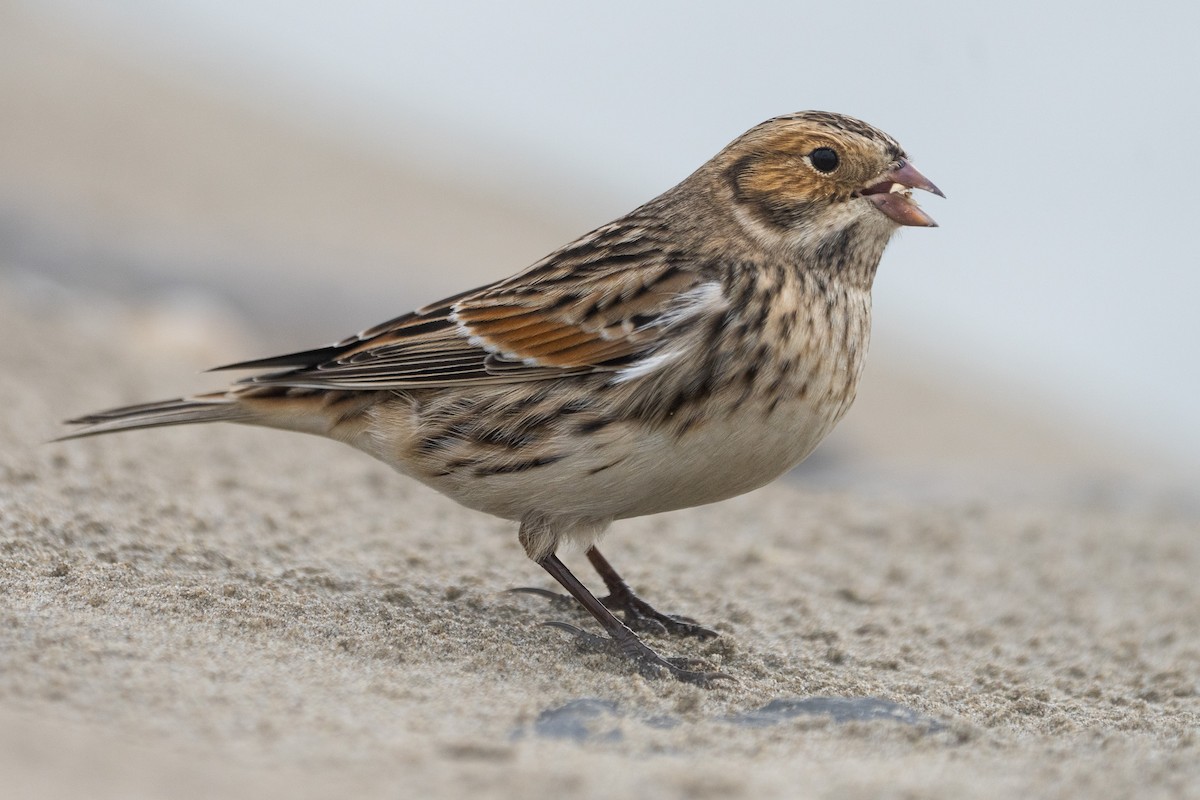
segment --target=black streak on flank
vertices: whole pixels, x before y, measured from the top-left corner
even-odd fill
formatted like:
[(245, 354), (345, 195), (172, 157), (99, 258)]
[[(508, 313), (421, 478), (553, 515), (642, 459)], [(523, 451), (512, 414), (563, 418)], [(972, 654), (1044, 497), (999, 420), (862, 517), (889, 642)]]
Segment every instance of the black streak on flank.
[(581, 434), (591, 434), (597, 432), (602, 429), (615, 422), (615, 419), (608, 417), (599, 417), (580, 423), (575, 429), (576, 433)]
[[(418, 452), (427, 455), (440, 451), (447, 450), (471, 438), (472, 432), (469, 428), (461, 423), (453, 423), (438, 433), (423, 438), (417, 446)], [(455, 464), (455, 468), (460, 467), (469, 462)]]
[(530, 412), (536, 406), (546, 400), (550, 395), (552, 390), (549, 386), (545, 386), (525, 396), (514, 401), (506, 407), (501, 407), (498, 410), (505, 414), (508, 419)]
[(676, 430), (676, 437), (682, 437), (693, 429), (699, 426), (703, 419), (703, 415), (694, 409), (683, 421)]
[(475, 477), (485, 477), (493, 475), (517, 473), (552, 464), (562, 460), (565, 456), (557, 455), (536, 458), (518, 462), (512, 462), (491, 467), (480, 467), (474, 471)]
[(593, 407), (593, 403), (589, 399), (583, 398), (577, 398), (565, 402), (558, 410), (559, 415), (578, 413), (589, 410)]
[(494, 446), (504, 447), (517, 450), (537, 442), (537, 435), (528, 430), (504, 428), (505, 429), (487, 429), (475, 433), (474, 440), (480, 444)]
[(589, 470), (587, 474), (590, 475), (595, 475), (619, 464), (626, 459), (622, 458), (608, 464)]

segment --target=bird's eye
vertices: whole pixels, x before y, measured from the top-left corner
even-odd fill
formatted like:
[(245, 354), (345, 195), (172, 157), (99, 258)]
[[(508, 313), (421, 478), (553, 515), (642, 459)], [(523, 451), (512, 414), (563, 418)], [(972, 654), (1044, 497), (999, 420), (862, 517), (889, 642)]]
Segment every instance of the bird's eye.
[(831, 148), (825, 147), (820, 147), (812, 151), (809, 155), (810, 162), (814, 169), (823, 173), (829, 173), (835, 170), (839, 164), (839, 158), (837, 152)]

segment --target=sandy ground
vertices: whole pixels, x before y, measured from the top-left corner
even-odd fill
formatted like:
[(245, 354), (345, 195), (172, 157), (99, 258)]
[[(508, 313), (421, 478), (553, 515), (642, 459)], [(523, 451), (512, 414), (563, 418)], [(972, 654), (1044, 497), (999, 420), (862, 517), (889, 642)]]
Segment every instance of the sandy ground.
[[(743, 499), (615, 525), (604, 550), (631, 582), (659, 607), (692, 615), (722, 632), (714, 643), (654, 638), (662, 652), (699, 657), (737, 678), (710, 690), (636, 677), (618, 657), (584, 649), (545, 620), (593, 626), (573, 609), (507, 589), (552, 584), (522, 553), (511, 524), (467, 511), (345, 447), (313, 438), (229, 426), (151, 431), (51, 446), (63, 417), (217, 386), (198, 369), (290, 346), (314, 346), (436, 295), (525, 264), (576, 231), (430, 183), (423, 177), (272, 126), (39, 29), (11, 9), (1, 9), (0, 266), (0, 764), (5, 797), (463, 797), (1175, 797), (1200, 795), (1200, 505), (1193, 478), (1117, 442), (982, 394), (886, 341), (876, 341), (859, 402), (844, 425), (800, 472)], [(480, 221), (475, 238), (448, 236), (462, 217)], [(580, 553), (566, 560), (595, 586)], [(471, 264), (477, 272), (449, 275), (451, 264)]]
[[(1, 402), (0, 462), (0, 771), (15, 797), (90, 796), (404, 796), (622, 796), (1169, 797), (1200, 790), (1200, 523), (1186, 514), (1002, 501), (932, 502), (859, 491), (813, 490), (793, 478), (724, 504), (617, 524), (605, 550), (648, 597), (717, 626), (716, 642), (654, 640), (662, 651), (696, 656), (737, 677), (710, 690), (637, 677), (614, 655), (586, 651), (543, 620), (589, 623), (572, 610), (506, 589), (550, 582), (522, 556), (511, 524), (469, 512), (341, 445), (295, 435), (229, 426), (154, 431), (55, 445), (44, 444), (64, 415), (189, 386), (213, 355), (186, 335), (196, 320), (78, 298), (12, 280), (0, 284)], [(889, 719), (839, 721), (795, 701), (855, 697), (845, 712)]]

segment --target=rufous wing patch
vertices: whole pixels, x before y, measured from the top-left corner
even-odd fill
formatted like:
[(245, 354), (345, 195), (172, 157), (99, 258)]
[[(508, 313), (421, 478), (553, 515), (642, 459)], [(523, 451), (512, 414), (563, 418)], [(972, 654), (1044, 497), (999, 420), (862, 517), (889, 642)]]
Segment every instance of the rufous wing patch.
[(648, 337), (624, 330), (615, 336), (611, 328), (596, 330), (555, 317), (542, 310), (516, 306), (489, 306), (477, 307), (459, 305), (454, 315), (463, 333), (480, 346), (507, 359), (520, 360), (526, 363), (567, 369), (594, 366), (639, 352)]

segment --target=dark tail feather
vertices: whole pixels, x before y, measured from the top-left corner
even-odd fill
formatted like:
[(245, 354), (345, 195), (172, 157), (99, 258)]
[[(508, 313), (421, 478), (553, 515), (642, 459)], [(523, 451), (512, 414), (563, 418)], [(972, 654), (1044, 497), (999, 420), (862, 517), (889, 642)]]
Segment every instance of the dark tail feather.
[(134, 429), (186, 424), (223, 421), (241, 421), (249, 419), (251, 414), (235, 400), (224, 393), (214, 394), (120, 407), (67, 420), (65, 424), (81, 426), (74, 431), (52, 441), (60, 441)]
[(208, 372), (232, 370), (248, 370), (290, 367), (310, 367), (336, 357), (344, 348), (338, 344), (324, 347), (277, 356), (233, 363), (211, 368)]

